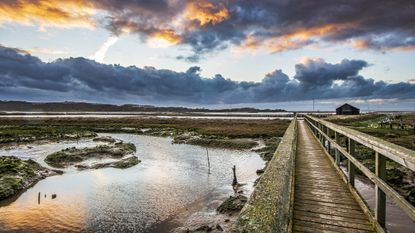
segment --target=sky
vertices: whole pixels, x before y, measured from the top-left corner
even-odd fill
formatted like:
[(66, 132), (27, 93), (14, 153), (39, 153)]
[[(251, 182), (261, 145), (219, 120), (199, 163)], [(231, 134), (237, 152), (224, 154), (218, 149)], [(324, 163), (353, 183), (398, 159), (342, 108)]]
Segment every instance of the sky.
[(1, 0), (0, 5), (0, 100), (21, 100), (42, 102), (57, 101), (80, 101), (119, 104), (151, 104), (160, 106), (221, 107), (235, 107), (284, 108), (290, 110), (311, 110), (314, 98), (317, 110), (330, 110), (347, 101), (365, 110), (415, 110), (415, 2), (411, 0), (390, 1), (386, 0), (317, 0), (313, 1), (299, 0), (118, 0)]

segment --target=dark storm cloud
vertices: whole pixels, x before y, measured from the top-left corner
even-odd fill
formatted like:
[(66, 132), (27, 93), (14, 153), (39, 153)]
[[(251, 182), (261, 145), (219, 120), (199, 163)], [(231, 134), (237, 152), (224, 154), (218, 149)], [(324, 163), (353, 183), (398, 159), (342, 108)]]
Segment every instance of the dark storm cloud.
[(0, 15), (0, 24), (11, 21), (26, 24), (37, 24), (42, 26), (85, 27), (92, 28), (98, 25), (106, 28), (115, 34), (134, 33), (144, 40), (152, 38), (162, 38), (174, 45), (180, 44), (190, 46), (192, 53), (178, 58), (196, 62), (203, 55), (231, 46), (237, 46), (253, 49), (265, 47), (271, 52), (278, 52), (295, 49), (323, 42), (334, 44), (350, 44), (357, 48), (383, 51), (396, 49), (403, 50), (415, 50), (415, 1), (411, 0), (312, 0), (165, 0), (71, 0), (61, 1), (55, 0), (43, 1), (21, 0), (0, 1), (0, 11), (5, 14)]
[[(107, 21), (108, 27), (115, 32), (119, 32), (121, 27), (126, 27), (135, 32), (143, 34), (149, 34), (148, 25), (154, 30), (160, 30), (168, 28), (176, 32), (181, 38), (180, 43), (190, 45), (195, 54), (189, 56), (187, 60), (196, 61), (200, 55), (216, 50), (220, 50), (229, 45), (244, 46), (248, 47), (265, 46), (272, 52), (278, 52), (291, 49), (297, 49), (305, 46), (323, 41), (336, 43), (351, 42), (356, 48), (382, 50), (396, 49), (409, 50), (415, 48), (415, 2), (411, 0), (400, 0), (396, 1), (382, 0), (377, 1), (367, 0), (342, 0), (338, 1), (326, 0), (305, 1), (301, 0), (250, 0), (216, 1), (201, 0), (197, 1), (175, 1), (171, 3), (164, 1), (155, 1), (151, 7), (143, 5), (143, 1), (128, 1), (120, 3), (111, 1), (111, 11), (115, 17)], [(180, 31), (170, 24), (174, 19), (186, 13), (186, 7), (192, 2), (210, 3), (214, 6), (219, 6), (225, 8), (229, 16), (220, 20), (202, 25), (197, 25), (199, 17), (195, 17), (189, 22), (184, 22), (186, 29)], [(142, 9), (131, 10), (126, 6), (141, 6), (145, 7), (145, 14), (141, 13)], [(206, 8), (200, 7), (196, 13), (206, 12)], [(215, 9), (207, 12), (213, 14)], [(187, 58), (182, 56), (178, 58)]]
[(46, 100), (82, 100), (95, 101), (127, 102), (213, 104), (257, 103), (304, 100), (315, 98), (324, 99), (362, 97), (388, 99), (386, 98), (409, 99), (415, 98), (415, 85), (407, 82), (392, 84), (365, 78), (359, 75), (359, 71), (368, 66), (367, 62), (359, 60), (344, 60), (336, 64), (330, 64), (321, 59), (308, 60), (301, 64), (296, 64), (296, 75), (291, 79), (280, 70), (276, 70), (266, 75), (261, 82), (238, 82), (227, 79), (218, 74), (211, 78), (201, 78), (199, 67), (191, 67), (185, 72), (178, 72), (150, 67), (140, 68), (133, 66), (127, 67), (102, 64), (83, 58), (59, 59), (50, 63), (43, 62), (36, 57), (15, 49), (0, 46), (0, 98), (7, 99)]

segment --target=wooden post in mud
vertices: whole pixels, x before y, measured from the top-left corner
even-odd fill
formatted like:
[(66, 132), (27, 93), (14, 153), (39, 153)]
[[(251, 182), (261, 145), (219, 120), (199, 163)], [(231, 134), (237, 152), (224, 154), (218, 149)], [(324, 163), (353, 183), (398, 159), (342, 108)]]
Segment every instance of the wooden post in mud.
[(40, 197), (41, 193), (39, 191), (38, 196), (38, 204), (40, 204)]
[(238, 184), (238, 183), (236, 175), (236, 166), (234, 165), (232, 169), (233, 171), (233, 180), (232, 185), (235, 186)]
[(207, 156), (208, 168), (208, 174), (210, 174), (210, 163), (208, 151), (208, 148), (206, 147)]

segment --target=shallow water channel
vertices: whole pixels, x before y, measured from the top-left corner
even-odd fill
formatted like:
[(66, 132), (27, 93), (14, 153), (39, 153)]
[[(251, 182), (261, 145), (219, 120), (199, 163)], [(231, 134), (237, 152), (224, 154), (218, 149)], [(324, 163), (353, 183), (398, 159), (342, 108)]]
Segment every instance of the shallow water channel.
[[(0, 231), (43, 232), (66, 232), (75, 231), (156, 232), (160, 230), (169, 231), (184, 224), (192, 217), (197, 221), (197, 216), (216, 218), (215, 207), (233, 193), (231, 185), (232, 181), (232, 166), (237, 165), (238, 182), (248, 184), (243, 188), (246, 195), (250, 195), (253, 183), (257, 177), (256, 170), (264, 167), (264, 163), (258, 154), (248, 151), (238, 151), (218, 149), (209, 149), (211, 169), (209, 175), (207, 163), (206, 149), (202, 147), (183, 144), (171, 144), (171, 138), (165, 138), (127, 134), (99, 134), (111, 136), (136, 145), (137, 149), (136, 155), (142, 162), (135, 166), (127, 169), (103, 168), (105, 169), (79, 171), (73, 168), (67, 169), (63, 175), (46, 178), (29, 189), (11, 203), (2, 203), (0, 209)], [(77, 142), (66, 142), (42, 144), (29, 146), (24, 145), (6, 150), (0, 150), (0, 156), (13, 155), (24, 158), (31, 158), (44, 165), (43, 158), (50, 153), (65, 148), (74, 146), (79, 147), (92, 146), (96, 144), (89, 139), (84, 139)], [(56, 198), (52, 199), (51, 194), (56, 194)], [(173, 224), (176, 215), (177, 221)], [(187, 215), (187, 219), (182, 218)], [(39, 201), (38, 196), (41, 192)]]

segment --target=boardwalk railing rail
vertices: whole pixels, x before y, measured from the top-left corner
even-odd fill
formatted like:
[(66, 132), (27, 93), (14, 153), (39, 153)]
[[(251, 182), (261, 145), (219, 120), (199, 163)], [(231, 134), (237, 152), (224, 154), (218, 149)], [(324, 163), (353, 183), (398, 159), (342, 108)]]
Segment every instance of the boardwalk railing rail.
[(295, 159), (297, 144), (297, 120), (295, 116), (291, 123), (287, 129), (278, 147), (275, 152), (273, 157), (269, 162), (264, 172), (250, 197), (248, 202), (241, 211), (240, 215), (231, 232), (290, 232), (292, 221), (292, 213), (294, 197), (294, 187)]
[[(347, 158), (347, 177), (343, 177), (348, 183), (349, 187), (354, 193), (359, 194), (354, 186), (355, 176), (355, 169), (358, 169), (375, 184), (375, 190), (376, 194), (375, 201), (375, 215), (374, 217), (359, 195), (357, 196), (359, 204), (364, 208), (377, 229), (380, 230), (385, 227), (386, 205), (386, 196), (400, 207), (414, 222), (415, 220), (415, 208), (390, 186), (385, 182), (386, 174), (386, 157), (415, 172), (415, 151), (410, 150), (378, 138), (366, 134), (346, 127), (337, 125), (333, 123), (307, 115), (303, 116), (316, 137), (327, 151), (330, 155), (333, 148), (334, 150), (334, 163), (340, 171), (340, 165), (341, 155)], [(356, 142), (374, 151), (375, 153), (375, 174), (355, 158), (356, 152)], [(346, 137), (346, 148), (340, 145), (340, 136)]]

